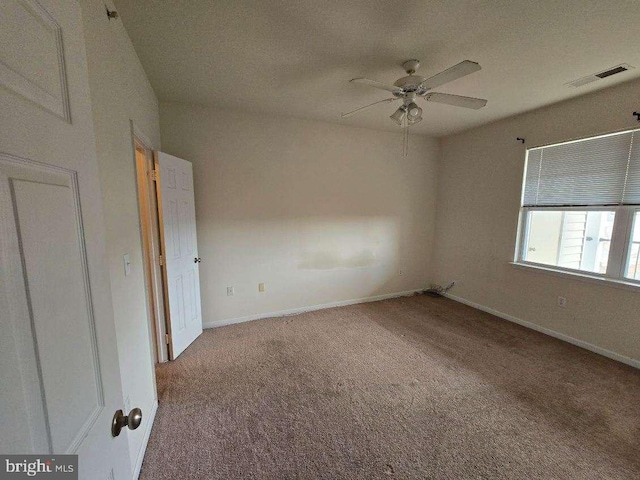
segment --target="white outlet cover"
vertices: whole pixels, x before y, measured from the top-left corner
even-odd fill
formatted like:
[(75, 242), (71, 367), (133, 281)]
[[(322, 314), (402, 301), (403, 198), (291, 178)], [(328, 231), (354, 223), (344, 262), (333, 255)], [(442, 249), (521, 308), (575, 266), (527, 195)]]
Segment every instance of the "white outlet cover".
[(234, 287), (227, 287), (227, 296), (233, 296), (235, 292), (235, 291)]

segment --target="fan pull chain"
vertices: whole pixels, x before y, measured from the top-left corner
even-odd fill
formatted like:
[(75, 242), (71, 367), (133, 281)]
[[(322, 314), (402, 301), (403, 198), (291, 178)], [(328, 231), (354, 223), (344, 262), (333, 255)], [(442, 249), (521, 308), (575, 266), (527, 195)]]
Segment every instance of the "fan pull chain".
[(405, 119), (403, 121), (403, 147), (402, 154), (403, 158), (408, 156), (409, 144), (408, 123), (408, 121), (405, 115)]

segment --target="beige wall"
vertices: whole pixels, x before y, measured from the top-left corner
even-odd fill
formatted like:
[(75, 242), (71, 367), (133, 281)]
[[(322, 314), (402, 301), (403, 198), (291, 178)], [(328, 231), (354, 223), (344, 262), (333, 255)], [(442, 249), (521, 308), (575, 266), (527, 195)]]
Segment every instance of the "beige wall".
[[(640, 83), (636, 81), (548, 107), (443, 139), (438, 181), (437, 241), (434, 253), (437, 280), (444, 283), (454, 279), (458, 283), (451, 293), (464, 299), (592, 344), (623, 356), (640, 360), (640, 291), (630, 291), (517, 268), (509, 264), (514, 255), (525, 153), (525, 147), (516, 141), (516, 137), (525, 137), (528, 147), (640, 126), (630, 114), (639, 107), (638, 98)], [(557, 296), (567, 297), (567, 307), (557, 307)]]
[[(194, 163), (198, 244), (202, 261), (200, 273), (204, 324), (278, 311), (418, 289), (427, 286), (431, 275), (431, 253), (434, 233), (436, 173), (438, 141), (422, 137), (411, 137), (409, 157), (401, 157), (402, 135), (325, 123), (211, 109), (202, 107), (162, 103), (160, 108), (163, 150)], [(226, 296), (227, 286), (235, 287), (235, 296)], [(266, 292), (258, 293), (259, 282), (266, 282)]]
[[(104, 2), (97, 0), (81, 0), (86, 44), (95, 134), (107, 234), (107, 251), (124, 397), (130, 399), (131, 408), (140, 407), (147, 420), (156, 399), (147, 314), (136, 186), (135, 164), (130, 121), (131, 119), (155, 147), (160, 147), (160, 138), (157, 100), (120, 20), (109, 21), (106, 16)], [(148, 422), (143, 421), (143, 425), (135, 431), (125, 430), (129, 438), (132, 467), (141, 462), (140, 451)], [(125, 253), (130, 253), (132, 265), (131, 275), (124, 277), (123, 257)]]

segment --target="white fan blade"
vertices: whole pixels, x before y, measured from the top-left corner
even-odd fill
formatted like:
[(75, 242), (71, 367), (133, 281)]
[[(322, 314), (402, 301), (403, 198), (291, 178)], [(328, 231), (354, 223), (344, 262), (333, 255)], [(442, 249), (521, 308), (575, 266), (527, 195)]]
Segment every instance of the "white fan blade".
[(355, 78), (349, 81), (353, 83), (358, 83), (367, 85), (392, 92), (401, 92), (401, 88), (392, 85), (388, 85), (378, 81), (372, 80), (365, 78)]
[(425, 80), (422, 85), (429, 89), (432, 89), (465, 76), (480, 70), (481, 68), (478, 63), (466, 60)]
[(400, 99), (393, 97), (395, 98), (391, 98), (378, 101), (366, 106), (361, 107), (350, 112), (341, 114), (341, 117), (344, 118), (351, 116), (363, 110), (378, 104), (387, 102), (391, 102)]
[(434, 93), (427, 93), (424, 97), (426, 101), (467, 108), (476, 110), (482, 108), (487, 104), (488, 100), (463, 96), (440, 93)]

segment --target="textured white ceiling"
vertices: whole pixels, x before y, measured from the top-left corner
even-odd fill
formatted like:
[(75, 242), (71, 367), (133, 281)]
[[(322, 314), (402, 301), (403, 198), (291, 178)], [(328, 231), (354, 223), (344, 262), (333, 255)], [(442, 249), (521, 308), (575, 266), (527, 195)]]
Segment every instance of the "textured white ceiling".
[[(490, 103), (478, 111), (428, 103), (424, 106), (424, 121), (410, 128), (414, 134), (441, 136), (640, 77), (640, 42), (636, 34), (640, 19), (640, 2), (636, 0), (425, 0), (417, 1), (223, 0), (119, 0), (115, 3), (140, 59), (160, 100), (193, 103), (327, 121), (383, 130), (399, 129), (388, 117), (396, 107), (385, 103), (343, 121), (339, 114), (390, 96), (388, 92), (347, 82), (352, 78), (362, 76), (389, 83), (404, 75), (401, 65), (407, 59), (416, 58), (423, 62), (419, 74), (428, 77), (466, 59), (479, 62), (483, 70), (434, 90), (484, 98)], [(639, 68), (575, 89), (565, 87), (565, 83), (625, 62)]]

